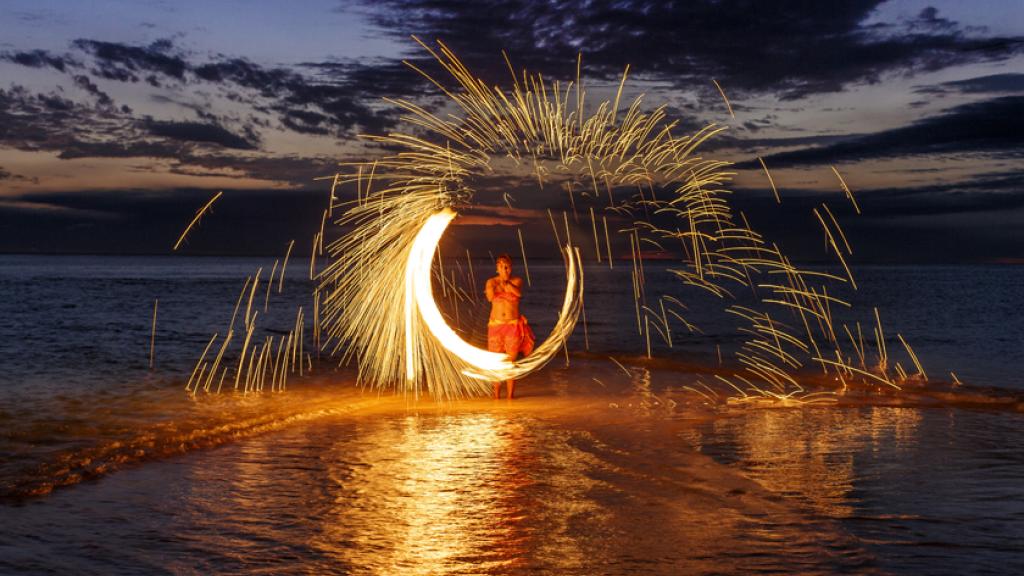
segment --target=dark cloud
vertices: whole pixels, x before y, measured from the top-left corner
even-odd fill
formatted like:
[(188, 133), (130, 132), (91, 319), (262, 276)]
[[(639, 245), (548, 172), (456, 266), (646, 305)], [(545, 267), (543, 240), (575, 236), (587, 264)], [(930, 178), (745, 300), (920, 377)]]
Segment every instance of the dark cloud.
[(935, 9), (924, 10), (916, 19), (895, 24), (867, 24), (880, 2), (876, 0), (835, 3), (795, 0), (767, 3), (748, 0), (656, 1), (596, 1), (585, 4), (534, 0), (465, 2), (454, 0), (385, 0), (367, 5), (370, 20), (384, 32), (402, 40), (412, 33), (428, 40), (439, 38), (452, 47), (475, 71), (489, 81), (507, 78), (508, 73), (499, 54), (506, 49), (515, 62), (529, 63), (530, 68), (566, 78), (574, 76), (576, 53), (582, 52), (587, 73), (599, 76), (616, 77), (629, 63), (637, 75), (678, 85), (707, 85), (709, 78), (717, 78), (730, 93), (774, 93), (786, 98), (799, 98), (809, 94), (838, 91), (851, 83), (876, 82), (886, 74), (932, 71), (959, 64), (1001, 60), (1024, 51), (1024, 37), (983, 36), (939, 16)]
[[(404, 62), (384, 59), (361, 61), (304, 62), (298, 65), (303, 68), (314, 71), (315, 74), (338, 84), (363, 97), (378, 100), (383, 97), (398, 97), (431, 95), (440, 93), (430, 82)], [(419, 57), (407, 59), (406, 62), (422, 67), (427, 61), (421, 53)]]
[(0, 146), (29, 151), (38, 150), (60, 150), (76, 140), (84, 138), (103, 138), (120, 133), (129, 123), (106, 108), (78, 103), (68, 100), (58, 93), (36, 94), (16, 85), (6, 90), (0, 88)]
[(104, 106), (108, 106), (113, 104), (112, 98), (98, 87), (87, 75), (76, 75), (72, 77), (75, 85), (96, 97), (99, 104)]
[[(300, 68), (316, 70), (322, 79), (309, 78), (290, 68), (263, 66), (243, 58), (232, 58), (203, 63), (193, 63), (168, 40), (160, 40), (147, 46), (141, 46), (79, 38), (72, 46), (90, 55), (95, 62), (94, 74), (107, 80), (134, 83), (143, 81), (156, 88), (162, 88), (166, 80), (181, 82), (203, 82), (220, 85), (229, 99), (241, 102), (252, 102), (255, 108), (277, 117), (282, 128), (305, 134), (345, 136), (357, 131), (381, 132), (394, 123), (394, 114), (372, 103), (390, 92), (396, 95), (410, 94), (410, 86), (416, 85), (417, 77), (400, 63), (391, 61), (368, 64), (305, 63)], [(80, 86), (101, 98), (110, 99), (83, 74), (74, 78)], [(45, 62), (40, 54), (32, 62)], [(246, 90), (254, 92), (258, 102)]]
[(66, 71), (69, 68), (80, 66), (80, 63), (66, 55), (58, 56), (44, 50), (36, 50), (21, 52), (5, 53), (0, 58), (10, 61), (23, 66), (34, 68), (39, 68), (50, 67), (62, 72)]
[(182, 156), (177, 164), (171, 167), (171, 172), (183, 174), (198, 174), (197, 170), (206, 170), (211, 175), (223, 176), (228, 171), (258, 179), (286, 183), (297, 188), (314, 188), (319, 186), (314, 179), (334, 174), (337, 168), (337, 161), (333, 158), (284, 155), (270, 157), (259, 155), (243, 156), (211, 153)]
[(282, 124), (288, 128), (299, 133), (325, 135), (329, 133), (328, 126), (331, 120), (325, 115), (318, 112), (307, 110), (286, 110), (281, 120)]
[(989, 175), (965, 181), (904, 188), (889, 188), (877, 189), (866, 192), (872, 208), (868, 218), (904, 218), (914, 216), (923, 216), (1010, 211), (1024, 208), (1024, 172)]
[(233, 133), (218, 124), (214, 124), (195, 122), (179, 122), (148, 120), (143, 124), (151, 135), (182, 141), (215, 144), (227, 148), (243, 150), (252, 150), (256, 148), (256, 143), (250, 141), (243, 137)]
[(727, 133), (722, 133), (708, 140), (700, 146), (703, 151), (715, 151), (723, 149), (736, 149), (745, 152), (766, 148), (771, 149), (818, 146), (827, 146), (862, 136), (858, 134), (821, 134), (801, 136), (761, 137), (753, 137), (737, 136)]
[(941, 17), (937, 8), (929, 6), (925, 8), (921, 11), (916, 19), (910, 21), (908, 28), (912, 30), (918, 30), (948, 32), (956, 31), (958, 27), (957, 23), (951, 20)]
[[(1010, 211), (1024, 208), (1024, 172), (1004, 172), (984, 175), (976, 178), (952, 182), (940, 181), (934, 184), (900, 187), (889, 187), (855, 191), (863, 212), (859, 219), (868, 221), (902, 219), (910, 217)], [(791, 212), (803, 213), (818, 205), (826, 198), (832, 205), (846, 203), (837, 191), (787, 192), (783, 190), (783, 204)], [(768, 202), (775, 202), (770, 192), (741, 189), (736, 191), (738, 195), (747, 198), (759, 197)]]
[(922, 86), (915, 89), (915, 93), (942, 95), (952, 93), (972, 94), (979, 93), (993, 94), (1006, 93), (1017, 93), (1024, 92), (1024, 74), (1014, 73), (1003, 73), (983, 76), (961, 80), (945, 82), (930, 86)]
[(7, 170), (0, 166), (0, 181), (22, 182), (29, 181), (36, 181), (36, 179), (30, 179), (18, 174), (13, 173)]
[[(166, 82), (215, 84), (229, 100), (248, 104), (256, 110), (277, 118), (279, 128), (305, 134), (349, 136), (358, 131), (381, 133), (396, 122), (396, 110), (379, 104), (382, 95), (407, 95), (423, 88), (423, 80), (400, 62), (383, 60), (370, 63), (303, 63), (297, 69), (313, 70), (316, 77), (305, 76), (294, 69), (282, 67), (266, 67), (243, 58), (231, 58), (195, 64), (167, 38), (144, 46), (79, 38), (72, 43), (73, 48), (85, 53), (92, 61), (91, 71), (95, 76), (109, 81), (131, 83), (144, 82), (156, 88), (165, 88)], [(0, 57), (24, 66), (35, 67), (49, 66), (68, 73), (75, 85), (96, 97), (98, 105), (109, 108), (114, 106), (113, 99), (86, 74), (70, 74), (72, 67), (79, 68), (83, 65), (69, 56), (56, 56), (41, 50), (7, 53)], [(232, 148), (251, 149), (259, 138), (255, 131), (256, 122), (245, 125), (246, 137), (234, 135), (224, 126), (176, 126), (172, 123), (155, 126), (156, 134), (178, 139), (221, 144)], [(182, 104), (197, 111), (202, 119), (216, 125), (215, 119), (198, 112), (201, 107)], [(125, 148), (107, 145), (98, 149), (113, 151)]]
[(237, 58), (219, 62), (208, 63), (196, 67), (193, 74), (205, 81), (234, 85), (253, 90), (269, 102), (266, 109), (277, 113), (283, 125), (287, 128), (300, 133), (344, 135), (358, 128), (370, 132), (380, 132), (395, 122), (393, 116), (369, 104), (364, 98), (365, 94), (359, 88), (344, 82), (317, 82), (286, 68), (267, 68), (247, 60)]
[[(83, 158), (158, 158), (170, 161), (169, 172), (188, 175), (262, 179), (294, 186), (310, 186), (314, 178), (333, 173), (337, 161), (323, 157), (301, 157), (293, 155), (270, 157), (260, 154), (240, 154), (236, 152), (255, 151), (260, 143), (259, 136), (251, 126), (245, 125), (240, 133), (226, 128), (221, 119), (212, 114), (201, 114), (202, 122), (158, 120), (132, 117), (131, 111), (105, 106), (76, 103), (56, 93), (36, 94), (16, 85), (8, 90), (0, 89), (0, 146), (19, 150), (56, 152), (59, 159), (69, 160)], [(7, 175), (8, 180), (23, 179), (16, 175)]]
[[(167, 158), (181, 161), (217, 149), (253, 150), (258, 143), (257, 135), (247, 132), (244, 136), (236, 134), (215, 123), (185, 122), (166, 122), (134, 118), (129, 110), (114, 108), (108, 98), (103, 98), (95, 105), (76, 103), (56, 93), (34, 94), (19, 85), (8, 90), (0, 89), (0, 146), (26, 151), (53, 151), (62, 159), (93, 157), (134, 157)], [(78, 75), (81, 84), (89, 85), (88, 79)]]
[(146, 47), (126, 45), (119, 43), (80, 39), (73, 42), (74, 47), (94, 56), (97, 63), (96, 74), (108, 79), (126, 82), (137, 82), (139, 78), (138, 74), (147, 72), (156, 73), (183, 81), (188, 66), (181, 56), (171, 53), (172, 47), (170, 41), (158, 41)]
[(75, 107), (75, 103), (68, 99), (64, 98), (58, 94), (41, 94), (37, 96), (40, 103), (47, 107), (48, 109), (58, 111), (72, 111)]
[(187, 151), (184, 145), (173, 142), (133, 138), (129, 140), (102, 140), (104, 141), (74, 139), (61, 146), (58, 158), (65, 160), (84, 158), (178, 158)]
[(797, 193), (781, 190), (783, 204), (777, 205), (770, 190), (738, 189), (733, 196), (734, 208), (747, 214), (752, 225), (771, 242), (778, 242), (785, 252), (800, 261), (833, 262), (833, 257), (823, 251), (821, 229), (811, 211), (826, 201), (839, 220), (853, 248), (852, 261), (867, 263), (895, 262), (938, 263), (987, 261), (997, 256), (1018, 257), (1024, 254), (1024, 237), (1019, 231), (1024, 218), (1024, 172), (1005, 172), (950, 183), (936, 177), (936, 184), (902, 187), (892, 187), (855, 191), (863, 214), (857, 215), (839, 190)]
[[(772, 168), (927, 154), (989, 153), (1017, 157), (1024, 155), (1024, 96), (1009, 96), (957, 106), (939, 115), (922, 119), (907, 126), (857, 137), (824, 146), (774, 154), (764, 159)], [(750, 168), (758, 165), (756, 160), (739, 163), (738, 168)]]

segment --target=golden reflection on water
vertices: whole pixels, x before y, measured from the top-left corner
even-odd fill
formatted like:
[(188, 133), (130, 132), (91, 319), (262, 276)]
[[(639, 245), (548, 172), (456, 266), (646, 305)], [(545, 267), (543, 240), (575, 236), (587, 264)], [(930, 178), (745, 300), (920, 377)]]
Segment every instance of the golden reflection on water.
[(828, 408), (793, 410), (764, 410), (750, 411), (736, 418), (716, 420), (711, 427), (711, 437), (696, 438), (698, 442), (721, 442), (722, 437), (735, 441), (735, 454), (748, 464), (750, 472), (757, 481), (773, 492), (795, 496), (809, 503), (819, 512), (834, 518), (843, 518), (854, 514), (852, 492), (855, 480), (861, 478), (856, 469), (856, 454), (866, 447), (873, 451), (900, 449), (915, 443), (922, 416), (920, 410), (910, 408), (870, 407), (862, 410)]
[[(339, 490), (334, 507), (324, 516), (319, 544), (339, 555), (347, 565), (368, 567), (371, 562), (380, 571), (407, 574), (435, 574), (455, 571), (470, 558), (478, 572), (508, 571), (524, 559), (533, 534), (523, 525), (527, 514), (520, 489), (533, 482), (528, 474), (529, 458), (522, 447), (523, 423), (481, 414), (442, 417), (428, 420), (414, 414), (385, 424), (378, 423), (358, 432), (364, 441), (355, 446), (346, 442), (345, 447), (358, 453), (327, 456), (340, 468), (329, 471)], [(350, 543), (350, 547), (336, 548), (337, 543)], [(358, 461), (358, 466), (345, 466), (345, 462)]]

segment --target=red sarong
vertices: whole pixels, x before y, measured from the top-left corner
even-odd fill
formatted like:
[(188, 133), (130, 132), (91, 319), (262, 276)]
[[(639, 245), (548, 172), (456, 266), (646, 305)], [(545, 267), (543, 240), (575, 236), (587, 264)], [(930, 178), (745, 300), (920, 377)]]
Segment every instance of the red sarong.
[(521, 315), (518, 320), (501, 323), (488, 323), (488, 350), (494, 352), (503, 352), (514, 360), (520, 352), (524, 356), (529, 355), (533, 350), (535, 342), (535, 337), (525, 317)]

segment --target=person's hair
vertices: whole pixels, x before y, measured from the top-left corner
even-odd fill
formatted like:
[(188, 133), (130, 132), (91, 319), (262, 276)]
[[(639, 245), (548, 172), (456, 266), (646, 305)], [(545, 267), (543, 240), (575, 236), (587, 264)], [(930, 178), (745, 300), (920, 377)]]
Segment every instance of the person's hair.
[(503, 260), (504, 260), (508, 263), (510, 267), (512, 266), (513, 262), (512, 263), (512, 259), (507, 253), (503, 253), (499, 255), (498, 255), (495, 261), (495, 265)]

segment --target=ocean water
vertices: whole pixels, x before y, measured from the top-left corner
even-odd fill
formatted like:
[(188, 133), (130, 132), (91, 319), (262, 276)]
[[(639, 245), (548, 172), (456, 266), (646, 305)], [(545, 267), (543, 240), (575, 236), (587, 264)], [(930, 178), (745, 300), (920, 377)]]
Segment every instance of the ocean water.
[[(688, 306), (679, 312), (700, 331), (670, 323), (672, 346), (659, 334), (649, 344), (654, 363), (645, 360), (649, 342), (638, 331), (629, 264), (585, 269), (587, 320), (571, 338), (570, 355), (520, 383), (516, 401), (472, 400), (441, 406), (364, 392), (355, 387), (352, 368), (310, 356), (313, 376), (291, 380), (288, 392), (189, 398), (182, 388), (211, 334), (224, 331), (246, 277), (265, 267), (255, 300), (261, 336), (289, 331), (298, 306), (310, 309), (309, 261), (293, 260), (281, 292), (264, 284), (273, 259), (164, 257), (0, 256), (0, 495), (0, 573), (252, 573), (725, 573), (739, 571), (794, 573), (1005, 573), (1024, 570), (1024, 414), (1019, 407), (1024, 384), (1017, 370), (1024, 344), (1024, 268), (1011, 266), (869, 267), (855, 270), (859, 289), (841, 293), (855, 308), (835, 310), (836, 317), (870, 326), (877, 306), (892, 350), (906, 337), (934, 381), (955, 372), (974, 394), (1012, 399), (988, 410), (949, 402), (904, 402), (890, 395), (831, 406), (768, 408), (708, 405), (683, 390), (703, 367), (716, 368), (742, 340), (736, 316), (722, 313), (722, 300), (674, 281), (664, 264), (648, 261), (646, 292), (672, 295)], [(563, 288), (559, 264), (532, 261), (523, 310), (540, 336), (551, 323)], [(445, 301), (447, 313), (469, 339), (481, 338), (487, 305), (478, 300)], [(469, 262), (452, 260), (447, 268), (468, 279)], [(150, 347), (154, 300), (158, 301), (152, 370)], [(491, 262), (475, 260), (475, 277), (481, 282)], [(735, 290), (741, 304), (753, 295)]]

